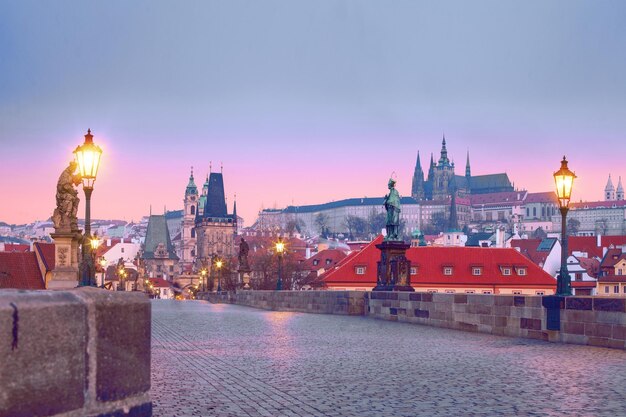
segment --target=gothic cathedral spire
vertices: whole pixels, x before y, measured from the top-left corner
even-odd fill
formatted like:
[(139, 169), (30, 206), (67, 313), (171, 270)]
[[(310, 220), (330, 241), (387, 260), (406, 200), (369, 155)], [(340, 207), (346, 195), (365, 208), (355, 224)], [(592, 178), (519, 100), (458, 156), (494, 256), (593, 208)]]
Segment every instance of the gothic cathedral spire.
[(421, 166), (420, 155), (418, 150), (416, 163), (412, 183), (412, 189), (411, 196), (418, 201), (424, 199), (424, 173)]
[(468, 179), (471, 177), (470, 160), (469, 153), (469, 149), (467, 152), (467, 159), (466, 164), (465, 175)]

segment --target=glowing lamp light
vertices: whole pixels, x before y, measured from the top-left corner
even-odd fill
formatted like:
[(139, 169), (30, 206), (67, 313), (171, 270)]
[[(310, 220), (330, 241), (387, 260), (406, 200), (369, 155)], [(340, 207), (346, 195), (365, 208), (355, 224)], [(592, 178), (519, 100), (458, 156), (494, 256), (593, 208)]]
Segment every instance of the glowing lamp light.
[(202, 269), (201, 272), (200, 272), (202, 276), (205, 276), (207, 274), (207, 270), (206, 269)]
[(90, 238), (90, 243), (91, 247), (94, 251), (97, 250), (100, 244), (100, 240), (96, 237), (95, 237), (91, 239)]
[(100, 260), (100, 265), (104, 268), (106, 266), (107, 262), (105, 258), (103, 256)]
[(560, 208), (568, 208), (571, 196), (573, 182), (576, 176), (573, 172), (569, 170), (568, 166), (568, 162), (564, 156), (561, 162), (561, 166), (559, 170), (553, 174), (555, 181), (558, 200)]
[(276, 252), (279, 254), (283, 254), (285, 250), (285, 243), (280, 240), (279, 240), (275, 245)]
[(92, 189), (96, 178), (102, 152), (101, 148), (93, 143), (93, 136), (88, 128), (88, 132), (85, 136), (85, 143), (77, 147), (74, 152), (79, 171), (83, 182), (83, 187)]
[(217, 260), (215, 263), (215, 264), (218, 269), (222, 269), (221, 268), (223, 264), (223, 262), (221, 260)]

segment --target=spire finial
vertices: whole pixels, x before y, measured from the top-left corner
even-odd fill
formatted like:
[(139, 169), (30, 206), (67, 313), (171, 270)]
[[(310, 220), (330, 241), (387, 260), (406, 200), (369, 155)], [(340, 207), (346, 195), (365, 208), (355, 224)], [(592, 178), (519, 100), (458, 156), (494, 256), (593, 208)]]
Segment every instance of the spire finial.
[(212, 173), (212, 161), (210, 161), (209, 164), (209, 173)]
[(220, 161), (220, 173), (223, 173), (223, 163), (224, 162)]

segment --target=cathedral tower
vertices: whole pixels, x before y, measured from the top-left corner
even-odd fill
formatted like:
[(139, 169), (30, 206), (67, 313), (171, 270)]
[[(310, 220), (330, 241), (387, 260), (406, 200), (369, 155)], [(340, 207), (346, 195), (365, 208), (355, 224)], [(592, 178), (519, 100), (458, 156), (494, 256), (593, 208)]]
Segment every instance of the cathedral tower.
[(609, 177), (607, 183), (605, 187), (605, 201), (612, 201), (616, 199), (614, 186), (612, 182), (611, 176), (609, 173)]
[(412, 184), (412, 189), (411, 196), (415, 199), (419, 201), (424, 199), (425, 195), (424, 194), (424, 173), (421, 166), (420, 155), (418, 151), (416, 164), (413, 177)]
[(191, 272), (196, 254), (196, 244), (195, 223), (198, 207), (198, 190), (194, 181), (193, 168), (192, 168), (188, 184), (185, 191), (183, 216), (181, 232), (181, 238), (182, 244), (180, 256), (180, 262), (181, 272)]
[(621, 176), (619, 178), (616, 194), (616, 200), (622, 201), (623, 199), (624, 201), (624, 189), (622, 185)]

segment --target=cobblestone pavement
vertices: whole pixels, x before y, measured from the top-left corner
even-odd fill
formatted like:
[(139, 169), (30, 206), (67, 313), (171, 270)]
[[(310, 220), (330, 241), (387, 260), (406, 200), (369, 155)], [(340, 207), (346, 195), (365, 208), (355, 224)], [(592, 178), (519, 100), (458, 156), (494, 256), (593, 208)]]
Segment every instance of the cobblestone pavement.
[(607, 349), (501, 337), (356, 317), (266, 311), (231, 305), (215, 305), (204, 302), (155, 300), (153, 304), (152, 395), (155, 416), (562, 416), (626, 416), (626, 352)]

